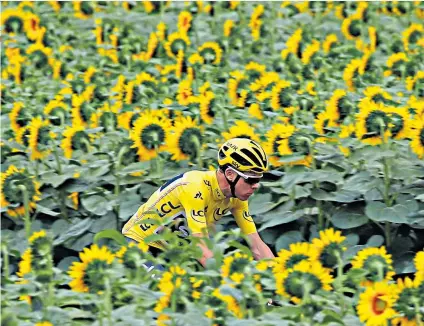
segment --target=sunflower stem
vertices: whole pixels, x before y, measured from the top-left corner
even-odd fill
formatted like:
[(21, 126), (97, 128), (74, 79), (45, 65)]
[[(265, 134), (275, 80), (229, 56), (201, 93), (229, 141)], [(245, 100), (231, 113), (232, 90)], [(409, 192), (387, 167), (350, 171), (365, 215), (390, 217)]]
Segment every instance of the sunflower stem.
[(9, 256), (8, 252), (7, 245), (6, 245), (2, 243), (1, 245), (2, 257), (3, 270), (3, 274), (4, 280), (7, 281), (2, 283), (4, 284), (8, 281), (9, 275)]
[(54, 146), (54, 150), (53, 151), (54, 155), (57, 165), (57, 170), (58, 174), (62, 174), (62, 169), (59, 156), (57, 150), (56, 146)]
[(27, 238), (29, 239), (31, 235), (31, 222), (29, 212), (29, 197), (27, 189), (24, 185), (17, 185), (18, 189), (22, 192), (23, 196), (24, 204), (24, 222), (26, 234)]
[(419, 299), (415, 298), (414, 300), (415, 316), (416, 321), (418, 326), (422, 326), (424, 325), (422, 315), (420, 312), (421, 308), (420, 304)]
[(85, 138), (81, 138), (81, 142), (85, 145), (87, 153), (88, 151), (89, 153), (91, 149), (91, 145), (89, 141)]
[[(118, 172), (120, 168), (122, 160), (123, 155), (128, 152), (128, 146), (124, 146), (122, 147), (121, 147), (118, 153), (117, 160), (115, 166), (115, 186), (114, 191), (115, 197), (117, 200), (120, 193), (120, 176)], [(120, 205), (119, 202), (118, 203), (114, 208), (116, 215), (117, 228), (120, 229), (119, 212)]]
[(60, 207), (62, 215), (63, 218), (67, 221), (69, 220), (67, 212), (66, 203), (66, 195), (64, 190), (62, 188), (59, 192)]
[(200, 141), (197, 136), (192, 136), (191, 139), (190, 139), (194, 147), (195, 157), (196, 162), (201, 170), (203, 168), (202, 153), (201, 145)]
[(107, 322), (108, 320), (108, 325), (111, 326), (113, 325), (112, 321), (112, 317), (111, 312), (112, 312), (111, 295), (111, 288), (109, 276), (106, 276), (104, 280), (105, 284), (105, 297), (104, 306), (106, 314)]

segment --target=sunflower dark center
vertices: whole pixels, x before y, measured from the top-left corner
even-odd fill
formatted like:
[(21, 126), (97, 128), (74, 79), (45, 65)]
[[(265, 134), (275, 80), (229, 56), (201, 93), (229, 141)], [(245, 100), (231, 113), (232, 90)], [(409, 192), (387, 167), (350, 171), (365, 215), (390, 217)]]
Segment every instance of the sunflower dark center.
[(171, 50), (174, 55), (177, 55), (180, 50), (184, 50), (182, 51), (185, 52), (187, 46), (184, 40), (182, 39), (175, 39), (171, 45)]
[(414, 31), (414, 32), (410, 34), (409, 38), (409, 42), (413, 44), (414, 44), (420, 39), (422, 35), (420, 31)]
[(388, 271), (389, 271), (388, 264), (384, 257), (377, 255), (370, 255), (364, 263), (364, 267), (362, 267), (370, 273), (367, 275), (367, 279), (368, 279), (374, 282), (381, 281), (385, 276)]
[(285, 265), (285, 269), (292, 268), (298, 263), (304, 260), (308, 259), (308, 256), (307, 256), (303, 254), (294, 254), (288, 259)]
[(30, 200), (35, 194), (35, 187), (32, 178), (20, 172), (16, 172), (6, 178), (4, 182), (2, 190), (6, 200), (13, 205), (23, 205), (23, 199), (22, 192), (17, 187), (20, 185), (26, 186), (25, 187), (28, 192)]
[(419, 139), (422, 147), (423, 146), (424, 148), (424, 128), (422, 128), (419, 135)]
[(272, 145), (273, 153), (278, 153), (278, 148), (280, 145), (279, 143), (283, 138), (279, 136), (277, 136), (274, 140)]
[(204, 48), (200, 53), (200, 54), (204, 59), (206, 63), (211, 63), (216, 59), (217, 55), (214, 49), (212, 48)]
[(83, 103), (80, 108), (80, 112), (82, 119), (85, 123), (89, 122), (93, 113), (94, 113), (94, 109), (86, 103)]
[(5, 31), (8, 33), (21, 33), (23, 29), (23, 22), (21, 18), (17, 16), (12, 16), (8, 18), (5, 23)]
[(57, 126), (61, 124), (61, 119), (60, 121), (61, 116), (65, 117), (66, 112), (63, 108), (59, 107), (56, 108), (54, 108), (50, 113), (50, 117), (51, 115), (50, 121), (52, 124)]
[(234, 273), (243, 273), (246, 266), (248, 266), (249, 262), (249, 260), (245, 258), (237, 258), (231, 263), (230, 270), (230, 275)]
[(89, 16), (93, 15), (94, 11), (94, 9), (90, 1), (82, 1), (81, 4), (81, 10), (83, 14)]
[(352, 21), (348, 28), (350, 35), (354, 36), (352, 37), (357, 37), (361, 35), (361, 22), (359, 20), (356, 20)]
[(159, 146), (164, 142), (165, 138), (165, 130), (160, 125), (154, 124), (150, 124), (142, 130), (141, 135), (141, 141), (144, 147), (145, 147), (150, 150), (154, 149), (156, 147), (154, 146)]
[(34, 64), (36, 68), (40, 68), (44, 67), (47, 63), (48, 59), (46, 54), (40, 50), (35, 50), (31, 55), (31, 60)]
[(31, 116), (31, 115), (27, 109), (23, 108), (18, 113), (17, 117), (16, 122), (21, 128), (25, 126), (30, 122)]
[(51, 139), (50, 134), (50, 129), (48, 126), (44, 126), (40, 128), (38, 132), (38, 136), (37, 143), (43, 146), (48, 146)]
[(117, 119), (116, 115), (112, 112), (104, 112), (100, 118), (100, 125), (107, 130), (112, 130), (116, 129), (117, 125)]
[(83, 277), (83, 281), (85, 285), (89, 288), (89, 292), (93, 293), (97, 293), (98, 291), (102, 291), (105, 289), (104, 284), (104, 274), (106, 270), (108, 265), (106, 261), (101, 260), (97, 259), (92, 260), (87, 266)]
[(300, 135), (296, 133), (289, 137), (288, 147), (293, 151), (293, 153), (304, 155), (308, 155), (309, 153), (309, 145), (307, 140), (300, 137), (299, 138)]
[(343, 252), (342, 246), (338, 243), (332, 242), (324, 248), (320, 256), (320, 260), (323, 266), (327, 268), (331, 268), (337, 265), (338, 262), (337, 255), (342, 256)]
[(195, 144), (195, 143), (192, 138), (197, 138), (200, 145), (202, 142), (202, 136), (200, 130), (197, 128), (186, 128), (182, 133), (179, 139), (178, 144), (180, 150), (186, 155), (192, 156), (194, 157), (197, 153), (199, 149)]
[(380, 129), (382, 126), (384, 131), (388, 130), (390, 121), (390, 117), (384, 112), (376, 110), (376, 111), (371, 112), (369, 116), (365, 119), (367, 132), (372, 133), (371, 137), (377, 135), (375, 134), (380, 135)]
[(292, 104), (292, 97), (288, 88), (285, 88), (281, 90), (279, 94), (279, 101), (281, 106), (284, 107), (290, 107)]
[(398, 114), (394, 113), (391, 118), (391, 122), (394, 126), (391, 128), (392, 136), (395, 137), (397, 136), (399, 132), (403, 129), (404, 125), (404, 121), (402, 116)]
[(289, 295), (297, 297), (302, 298), (306, 292), (305, 290), (308, 289), (309, 293), (313, 293), (322, 287), (322, 283), (316, 275), (310, 273), (306, 273), (298, 271), (294, 271), (285, 279), (284, 284), (286, 291)]
[(83, 150), (88, 151), (87, 144), (89, 142), (89, 138), (87, 134), (83, 131), (78, 131), (73, 135), (72, 139), (71, 144), (73, 150)]

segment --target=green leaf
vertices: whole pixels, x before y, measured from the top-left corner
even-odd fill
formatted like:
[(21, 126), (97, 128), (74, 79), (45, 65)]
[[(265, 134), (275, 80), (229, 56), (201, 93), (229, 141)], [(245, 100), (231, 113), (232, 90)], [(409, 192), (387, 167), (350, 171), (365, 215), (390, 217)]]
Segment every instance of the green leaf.
[(290, 244), (304, 241), (302, 234), (298, 231), (288, 231), (282, 235), (278, 238), (275, 244), (275, 247), (277, 252), (281, 250), (282, 249), (289, 249)]
[(94, 234), (90, 232), (84, 234), (80, 237), (76, 239), (72, 239), (65, 242), (65, 247), (74, 250), (78, 252), (83, 250), (86, 246), (90, 245), (93, 241)]
[(384, 241), (384, 237), (380, 235), (372, 235), (368, 240), (366, 244), (366, 247), (379, 247), (383, 245), (385, 240)]
[(123, 246), (127, 245), (127, 242), (124, 235), (120, 232), (119, 232), (115, 229), (108, 229), (97, 233), (94, 237), (93, 243), (98, 243), (100, 239), (106, 238), (111, 239), (115, 241), (120, 245)]
[(82, 234), (90, 228), (93, 222), (93, 220), (89, 218), (86, 218), (72, 225), (68, 230), (61, 234), (58, 238), (54, 240), (53, 244), (56, 245), (62, 244), (64, 242), (72, 238), (74, 238)]
[(326, 309), (325, 308), (322, 312), (325, 316), (322, 322), (323, 324), (336, 323), (343, 325), (345, 325), (343, 321), (338, 313), (332, 310)]
[(266, 193), (264, 194), (256, 194), (252, 196), (249, 202), (249, 210), (252, 215), (258, 215), (267, 212), (273, 208), (275, 203), (272, 201), (272, 197), (270, 193)]
[(111, 203), (107, 199), (102, 196), (98, 195), (91, 195), (93, 196), (84, 197), (81, 199), (81, 203), (84, 208), (88, 211), (96, 215), (100, 216), (105, 214), (112, 209), (112, 207)]
[(367, 223), (368, 222), (368, 218), (364, 215), (359, 213), (351, 212), (342, 208), (341, 210), (332, 215), (330, 220), (335, 227), (342, 229), (349, 229), (361, 226)]
[(283, 213), (277, 213), (267, 214), (266, 217), (270, 217), (271, 218), (264, 223), (263, 223), (259, 229), (259, 232), (271, 227), (278, 225), (289, 223), (298, 219), (305, 215), (304, 211), (303, 210), (299, 210), (297, 211), (293, 211), (295, 212), (290, 211)]
[(37, 203), (36, 211), (47, 215), (54, 216), (60, 215), (60, 212), (55, 212), (48, 208), (41, 205)]
[(394, 268), (397, 274), (413, 273), (417, 271), (415, 267), (414, 262), (415, 253), (411, 252), (408, 252), (403, 254), (399, 257), (395, 257), (394, 262)]
[(79, 258), (74, 256), (69, 256), (64, 258), (58, 263), (57, 268), (58, 268), (63, 271), (68, 271), (70, 266), (71, 266), (73, 262), (78, 262), (79, 260)]
[(375, 201), (376, 202), (371, 202), (367, 203), (365, 210), (366, 215), (372, 220), (375, 221), (384, 221), (384, 219), (381, 214), (383, 209), (387, 206), (385, 204), (381, 202)]
[(127, 196), (125, 200), (120, 200), (119, 211), (119, 218), (124, 221), (127, 221), (130, 217), (136, 213), (141, 204), (140, 197), (141, 196), (132, 194)]
[(99, 218), (94, 220), (93, 224), (90, 228), (91, 233), (97, 233), (103, 230), (108, 229), (117, 229), (117, 220), (116, 216), (114, 212), (110, 211), (103, 216)]

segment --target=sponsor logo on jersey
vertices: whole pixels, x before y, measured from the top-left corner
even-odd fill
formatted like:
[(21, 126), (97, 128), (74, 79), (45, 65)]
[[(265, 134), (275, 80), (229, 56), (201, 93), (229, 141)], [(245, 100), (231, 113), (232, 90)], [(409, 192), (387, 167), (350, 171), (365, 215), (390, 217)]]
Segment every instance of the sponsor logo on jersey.
[(199, 199), (203, 200), (202, 195), (202, 194), (200, 191), (196, 193), (194, 197), (195, 199)]
[(165, 216), (165, 215), (169, 213), (173, 210), (177, 209), (181, 207), (181, 205), (176, 204), (178, 205), (173, 204), (171, 201), (167, 201), (169, 202), (164, 203), (160, 206), (158, 210), (158, 214), (161, 218)]
[(203, 180), (206, 186), (211, 187), (211, 184), (209, 180)]
[(194, 208), (191, 212), (191, 215), (192, 219), (196, 221), (197, 222), (202, 223), (206, 223), (206, 221), (203, 221), (198, 218), (201, 217), (205, 217), (205, 213), (204, 210), (194, 210)]
[(217, 221), (224, 215), (230, 211), (230, 208), (224, 208), (222, 209), (218, 207), (217, 210), (216, 208), (213, 214), (213, 218)]
[(246, 220), (250, 222), (254, 222), (252, 217), (249, 212), (250, 211), (244, 211), (243, 214), (243, 218)]

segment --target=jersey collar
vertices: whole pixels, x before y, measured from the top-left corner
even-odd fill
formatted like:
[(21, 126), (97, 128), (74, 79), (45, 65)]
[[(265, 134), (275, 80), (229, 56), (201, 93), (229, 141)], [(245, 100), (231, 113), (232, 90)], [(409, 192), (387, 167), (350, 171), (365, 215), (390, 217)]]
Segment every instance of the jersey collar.
[(215, 201), (216, 200), (223, 200), (226, 198), (219, 186), (216, 173), (218, 172), (215, 169), (214, 171), (210, 171), (210, 178), (212, 195)]

